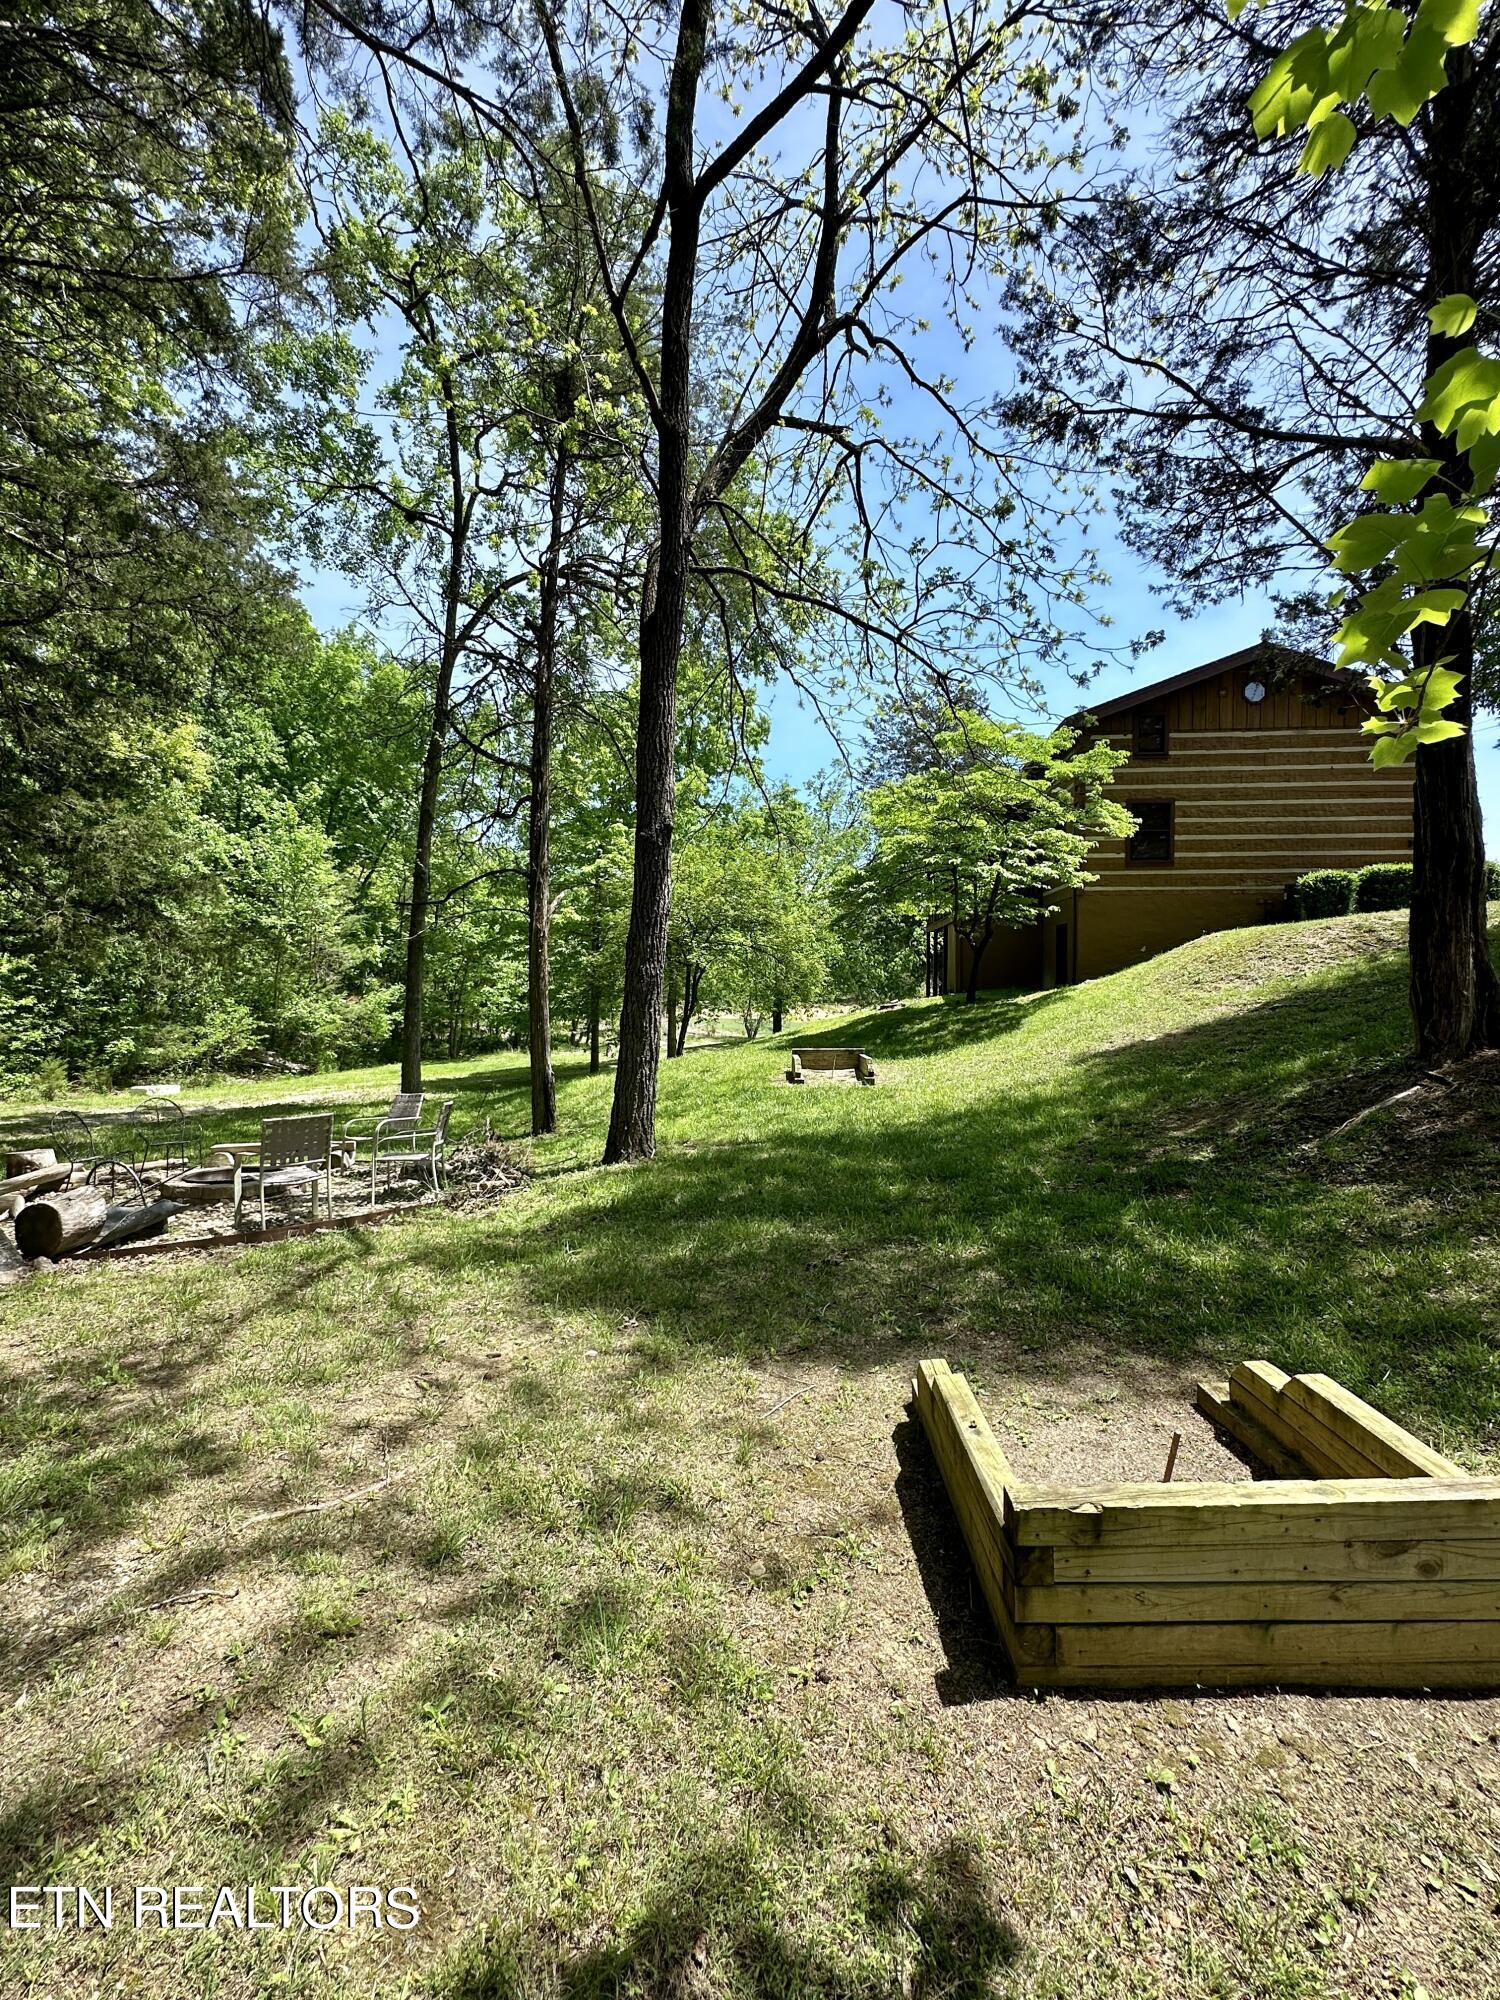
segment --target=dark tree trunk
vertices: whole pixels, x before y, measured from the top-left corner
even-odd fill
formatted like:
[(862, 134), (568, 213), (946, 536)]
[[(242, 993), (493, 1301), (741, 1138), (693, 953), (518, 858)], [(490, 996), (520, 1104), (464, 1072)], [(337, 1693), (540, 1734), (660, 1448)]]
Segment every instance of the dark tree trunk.
[(780, 1003), (773, 1001), (771, 1025), (772, 1034), (778, 1034), (782, 1031), (783, 1017), (783, 1010)]
[(459, 655), (458, 616), (463, 583), (466, 540), (470, 511), (463, 489), (462, 452), (456, 417), (451, 405), (444, 412), (452, 508), (448, 565), (444, 596), (444, 629), (420, 791), (408, 925), (401, 1039), (401, 1090), (418, 1091), (422, 1086), (422, 1041), (426, 943), (431, 902), (431, 860), (450, 719), (453, 680)]
[(693, 142), (696, 94), (706, 50), (705, 0), (684, 0), (665, 122), (663, 180), (671, 231), (662, 295), (657, 429), (659, 536), (644, 592), (641, 627), (633, 889), (625, 952), (624, 989), (614, 1095), (604, 1158), (606, 1164), (655, 1156), (654, 1109), (660, 1056), (663, 991), (671, 895), (671, 849), (674, 817), (677, 680), (684, 626), (691, 537), (690, 443), (692, 313), (700, 219), (693, 188)]
[(679, 998), (677, 973), (673, 970), (668, 977), (665, 1007), (666, 1025), (666, 1052), (669, 1060), (678, 1054), (677, 1039), (677, 1029)]
[(600, 1000), (597, 988), (590, 988), (588, 999), (588, 1026), (589, 1070), (591, 1074), (597, 1074), (600, 1068)]
[[(1429, 1063), (1451, 1061), (1500, 1042), (1500, 986), (1488, 947), (1485, 893), (1485, 852), (1472, 739), (1474, 631), (1467, 612), (1443, 627), (1417, 626), (1412, 653), (1419, 669), (1443, 659), (1464, 677), (1458, 700), (1447, 713), (1466, 728), (1464, 736), (1419, 747), (1415, 756), (1413, 894), (1409, 920), (1410, 1000), (1418, 1055)], [(1474, 107), (1473, 62), (1468, 50), (1454, 50), (1447, 57), (1449, 84), (1433, 101), (1427, 197), (1428, 305), (1450, 293), (1478, 291), (1478, 254), (1482, 229), (1472, 170)], [(1425, 426), (1424, 449), (1467, 486), (1469, 468), (1452, 440)], [(1429, 375), (1469, 343), (1469, 336), (1433, 335), (1427, 340), (1427, 371)]]
[(428, 743), (423, 765), (413, 865), (412, 890), (409, 904), (401, 1038), (401, 1090), (418, 1092), (422, 1087), (422, 1051), (425, 956), (431, 895), (430, 866), (442, 777), (451, 690), (452, 660), (446, 653), (439, 669)]
[(673, 1053), (679, 1057), (684, 1053), (687, 1036), (693, 1019), (696, 1013), (703, 968), (697, 965), (691, 965), (686, 969), (679, 1022)]
[(535, 672), (529, 776), (528, 923), (528, 1024), (532, 1135), (543, 1135), (557, 1130), (555, 1078), (551, 1062), (550, 979), (550, 826), (559, 584), (567, 468), (566, 453), (559, 447), (555, 457), (551, 482), (549, 540), (542, 567)]
[(968, 976), (965, 992), (966, 1004), (976, 1004), (982, 956), (992, 934), (992, 928), (987, 926), (977, 941), (970, 940), (970, 960)]

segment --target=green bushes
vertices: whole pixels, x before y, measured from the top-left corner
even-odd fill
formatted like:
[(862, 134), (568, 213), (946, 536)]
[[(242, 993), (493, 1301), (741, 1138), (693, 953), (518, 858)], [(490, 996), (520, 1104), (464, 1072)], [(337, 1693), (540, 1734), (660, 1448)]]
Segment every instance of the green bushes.
[[(1294, 920), (1409, 908), (1412, 896), (1413, 870), (1411, 863), (1374, 864), (1359, 870), (1315, 870), (1290, 883), (1287, 893), (1289, 913)], [(1500, 862), (1487, 861), (1485, 868), (1486, 898), (1491, 901), (1500, 900)]]
[(1296, 879), (1288, 888), (1289, 911), (1295, 920), (1305, 920), (1349, 914), (1353, 908), (1356, 879), (1355, 871), (1323, 869), (1312, 871)]
[(1409, 908), (1412, 896), (1413, 870), (1411, 863), (1373, 864), (1357, 872), (1354, 878), (1353, 910), (1360, 912), (1386, 911)]

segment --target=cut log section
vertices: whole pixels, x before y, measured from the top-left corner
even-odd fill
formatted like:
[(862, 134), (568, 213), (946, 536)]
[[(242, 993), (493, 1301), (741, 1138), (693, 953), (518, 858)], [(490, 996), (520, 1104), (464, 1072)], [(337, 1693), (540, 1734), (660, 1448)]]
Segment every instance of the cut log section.
[(37, 1147), (10, 1152), (6, 1156), (5, 1176), (11, 1177), (28, 1174), (38, 1169), (54, 1167), (58, 1164), (55, 1149), (50, 1147)]
[(27, 1203), (16, 1217), (14, 1227), (17, 1250), (26, 1258), (57, 1258), (94, 1240), (106, 1221), (109, 1207), (103, 1194), (93, 1187), (41, 1196)]

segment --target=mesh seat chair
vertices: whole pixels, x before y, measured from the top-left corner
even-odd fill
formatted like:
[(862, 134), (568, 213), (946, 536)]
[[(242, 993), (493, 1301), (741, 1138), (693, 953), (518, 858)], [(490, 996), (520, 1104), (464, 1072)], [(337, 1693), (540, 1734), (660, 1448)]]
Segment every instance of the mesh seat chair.
[(262, 1122), (259, 1163), (236, 1161), (234, 1173), (234, 1212), (236, 1227), (240, 1224), (245, 1196), (252, 1182), (258, 1195), (261, 1227), (266, 1227), (266, 1192), (310, 1187), (313, 1219), (317, 1218), (319, 1188), (322, 1192), (332, 1219), (332, 1113), (266, 1119)]
[(424, 1092), (401, 1092), (394, 1098), (389, 1113), (370, 1130), (368, 1113), (357, 1117), (344, 1124), (341, 1145), (344, 1167), (351, 1169), (357, 1164), (358, 1148), (361, 1143), (376, 1145), (389, 1134), (410, 1135), (419, 1126), (426, 1099)]
[(455, 1101), (446, 1099), (439, 1109), (435, 1123), (429, 1128), (416, 1127), (402, 1133), (391, 1133), (374, 1141), (371, 1165), (371, 1206), (376, 1202), (378, 1177), (381, 1169), (410, 1165), (422, 1165), (430, 1173), (435, 1193), (440, 1191), (446, 1180), (446, 1132)]

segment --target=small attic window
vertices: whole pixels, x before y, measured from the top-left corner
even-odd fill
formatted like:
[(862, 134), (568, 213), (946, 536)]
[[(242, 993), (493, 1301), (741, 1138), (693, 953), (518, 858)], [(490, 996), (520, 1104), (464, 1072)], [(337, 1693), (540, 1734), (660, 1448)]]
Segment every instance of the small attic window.
[(1136, 757), (1165, 757), (1168, 753), (1168, 735), (1167, 718), (1162, 710), (1136, 710), (1133, 720), (1133, 752)]

